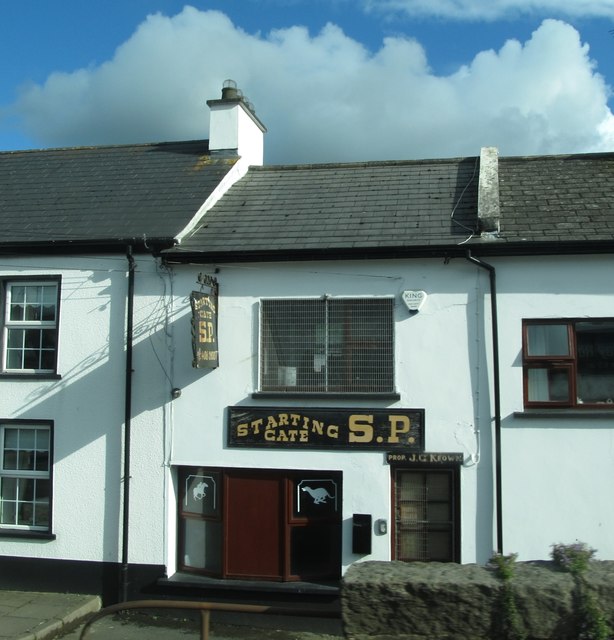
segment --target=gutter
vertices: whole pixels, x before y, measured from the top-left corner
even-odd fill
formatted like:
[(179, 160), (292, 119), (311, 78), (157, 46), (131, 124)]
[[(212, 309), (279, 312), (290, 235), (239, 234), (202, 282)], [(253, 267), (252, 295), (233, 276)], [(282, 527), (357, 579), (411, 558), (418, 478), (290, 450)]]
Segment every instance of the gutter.
[(495, 506), (497, 549), (498, 554), (503, 554), (502, 492), (501, 469), (501, 411), (500, 388), (499, 344), (498, 333), (497, 299), (496, 286), (496, 271), (494, 267), (473, 256), (471, 250), (467, 250), (465, 256), (468, 261), (488, 271), (490, 284), (491, 304), (492, 340), (493, 362), (494, 428), (495, 458)]
[(533, 241), (513, 242), (499, 238), (495, 240), (479, 240), (464, 245), (450, 244), (417, 245), (370, 247), (342, 247), (332, 245), (322, 249), (309, 249), (289, 248), (281, 250), (272, 249), (248, 250), (236, 248), (228, 250), (201, 250), (183, 249), (179, 246), (153, 254), (163, 259), (164, 264), (197, 264), (265, 262), (306, 261), (376, 260), (380, 259), (463, 258), (468, 247), (474, 254), (483, 257), (563, 256), (576, 255), (601, 255), (614, 253), (614, 239), (596, 240), (537, 242)]
[(119, 602), (126, 602), (128, 598), (128, 569), (129, 547), (129, 509), (130, 487), (130, 456), (131, 450), (132, 376), (133, 372), (132, 363), (133, 338), (134, 293), (135, 271), (135, 263), (132, 244), (127, 246), (128, 274), (126, 336), (125, 392), (124, 436), (123, 487), (122, 545), (122, 557), (120, 575), (120, 587)]

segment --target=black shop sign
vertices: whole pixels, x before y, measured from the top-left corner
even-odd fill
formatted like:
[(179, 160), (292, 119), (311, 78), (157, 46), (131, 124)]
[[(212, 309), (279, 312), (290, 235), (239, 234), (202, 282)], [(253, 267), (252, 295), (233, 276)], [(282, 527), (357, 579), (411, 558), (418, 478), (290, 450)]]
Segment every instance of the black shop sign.
[(402, 450), (408, 452), (420, 452), (424, 450), (424, 409), (394, 409), (390, 410), (370, 409), (331, 409), (263, 407), (250, 407), (234, 406), (228, 408), (228, 447), (280, 448), (305, 449), (313, 448), (320, 449), (383, 450)]

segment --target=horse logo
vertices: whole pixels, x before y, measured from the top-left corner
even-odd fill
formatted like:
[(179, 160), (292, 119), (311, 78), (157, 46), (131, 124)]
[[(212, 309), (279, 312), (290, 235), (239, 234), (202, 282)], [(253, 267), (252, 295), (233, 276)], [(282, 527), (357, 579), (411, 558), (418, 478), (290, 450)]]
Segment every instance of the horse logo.
[(206, 496), (206, 491), (208, 484), (204, 481), (200, 481), (193, 489), (193, 500), (203, 500)]

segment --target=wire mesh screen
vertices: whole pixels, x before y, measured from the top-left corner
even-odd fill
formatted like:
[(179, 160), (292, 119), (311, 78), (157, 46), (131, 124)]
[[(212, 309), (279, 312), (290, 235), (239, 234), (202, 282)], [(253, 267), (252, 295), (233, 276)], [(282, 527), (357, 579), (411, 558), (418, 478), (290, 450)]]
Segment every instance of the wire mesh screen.
[(310, 392), (394, 392), (394, 347), (393, 316), (394, 300), (390, 298), (328, 299), (308, 299), (263, 300), (261, 304), (261, 390), (292, 390)]
[(453, 522), (452, 477), (449, 471), (441, 472), (399, 471), (396, 475), (396, 559), (404, 561), (453, 561)]

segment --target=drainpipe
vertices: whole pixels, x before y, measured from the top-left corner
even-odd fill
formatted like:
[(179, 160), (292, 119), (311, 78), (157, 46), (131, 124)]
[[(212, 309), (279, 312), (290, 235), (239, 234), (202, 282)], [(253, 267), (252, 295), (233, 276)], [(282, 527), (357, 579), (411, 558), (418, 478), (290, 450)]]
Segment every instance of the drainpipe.
[(499, 353), (496, 284), (496, 272), (494, 267), (473, 256), (468, 249), (465, 255), (466, 259), (489, 272), (491, 300), (492, 344), (493, 351), (494, 419), (495, 459), (495, 499), (497, 550), (499, 554), (503, 553), (502, 495), (501, 468), (501, 419), (500, 396)]
[(128, 598), (128, 566), (129, 524), (130, 471), (131, 404), (132, 390), (132, 375), (133, 371), (132, 364), (134, 295), (135, 263), (132, 253), (132, 248), (130, 244), (127, 248), (128, 272), (127, 312), (126, 337), (125, 401), (124, 432), (123, 497), (122, 544), (122, 558), (120, 578), (121, 586), (119, 597), (120, 602), (126, 602)]

